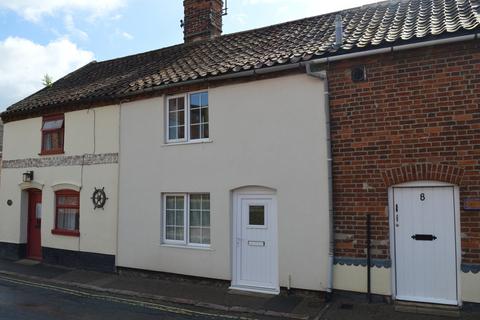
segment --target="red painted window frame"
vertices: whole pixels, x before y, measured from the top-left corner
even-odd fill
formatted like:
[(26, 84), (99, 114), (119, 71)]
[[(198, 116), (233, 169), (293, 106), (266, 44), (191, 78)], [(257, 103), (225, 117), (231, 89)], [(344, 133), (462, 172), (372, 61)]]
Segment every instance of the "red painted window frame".
[[(57, 226), (58, 209), (63, 208), (78, 209), (78, 220), (80, 217), (80, 192), (73, 190), (60, 190), (55, 192), (55, 222), (54, 229), (51, 230), (52, 234), (68, 236), (73, 236), (77, 237), (80, 236), (79, 229), (75, 230), (71, 230), (59, 229)], [(67, 196), (71, 197), (74, 196), (78, 197), (78, 205), (64, 205), (58, 206), (58, 196)], [(78, 228), (80, 227), (78, 224)]]
[[(64, 154), (64, 135), (65, 121), (64, 114), (58, 114), (60, 115), (56, 115), (44, 116), (42, 120), (42, 125), (41, 130), (42, 134), (41, 145), (41, 151), (40, 155)], [(62, 138), (60, 148), (49, 150), (45, 150), (44, 147), (44, 142), (46, 133), (49, 133), (56, 132), (60, 130)], [(43, 129), (45, 122), (49, 121), (53, 121), (56, 120), (63, 120), (63, 124), (61, 128), (59, 129), (53, 129), (47, 130)]]

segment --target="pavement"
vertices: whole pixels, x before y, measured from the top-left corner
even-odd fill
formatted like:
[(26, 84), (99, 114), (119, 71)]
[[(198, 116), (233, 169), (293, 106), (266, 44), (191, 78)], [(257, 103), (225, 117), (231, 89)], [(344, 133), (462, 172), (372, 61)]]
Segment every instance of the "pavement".
[[(342, 320), (385, 319), (394, 320), (407, 319), (418, 320), (449, 319), (442, 316), (397, 312), (392, 304), (387, 303), (383, 297), (375, 296), (372, 303), (367, 303), (365, 295), (340, 292), (335, 292), (333, 300), (327, 303), (320, 293), (296, 292), (289, 294), (283, 290), (279, 296), (245, 293), (229, 290), (227, 282), (204, 279), (190, 278), (154, 273), (123, 271), (117, 274), (70, 269), (42, 264), (27, 260), (13, 261), (0, 260), (0, 319), (154, 319), (286, 319), (335, 319)], [(480, 304), (466, 304), (457, 317), (466, 320), (480, 319)]]
[(288, 294), (286, 291), (276, 296), (236, 291), (230, 290), (228, 282), (194, 278), (190, 278), (143, 272), (123, 271), (117, 274), (71, 269), (43, 264), (28, 260), (12, 261), (0, 260), (0, 280), (24, 281), (41, 285), (49, 285), (67, 289), (84, 290), (122, 298), (126, 297), (140, 301), (161, 303), (192, 308), (202, 308), (206, 310), (227, 314), (242, 315), (248, 314), (257, 318), (271, 318), (314, 319), (325, 306), (321, 293)]

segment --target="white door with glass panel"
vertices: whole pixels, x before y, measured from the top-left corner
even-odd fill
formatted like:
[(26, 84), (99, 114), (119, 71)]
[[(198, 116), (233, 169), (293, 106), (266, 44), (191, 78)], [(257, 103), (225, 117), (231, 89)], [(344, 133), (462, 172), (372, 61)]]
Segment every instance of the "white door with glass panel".
[(273, 195), (248, 195), (242, 194), (235, 197), (234, 209), (233, 268), (233, 276), (232, 287), (237, 289), (269, 293), (279, 293), (278, 274), (277, 222), (276, 202)]
[(395, 230), (395, 247), (396, 299), (401, 300), (457, 305), (458, 301), (457, 292), (457, 271), (454, 187), (438, 187), (399, 187), (393, 188), (394, 201), (393, 206)]

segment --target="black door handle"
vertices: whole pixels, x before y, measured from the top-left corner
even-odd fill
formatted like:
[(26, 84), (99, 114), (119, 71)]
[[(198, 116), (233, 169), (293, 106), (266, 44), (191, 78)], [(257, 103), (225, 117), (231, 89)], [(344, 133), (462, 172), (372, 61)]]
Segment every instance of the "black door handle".
[(411, 238), (418, 241), (432, 241), (437, 239), (438, 238), (434, 235), (430, 234), (414, 234), (416, 235), (412, 235)]

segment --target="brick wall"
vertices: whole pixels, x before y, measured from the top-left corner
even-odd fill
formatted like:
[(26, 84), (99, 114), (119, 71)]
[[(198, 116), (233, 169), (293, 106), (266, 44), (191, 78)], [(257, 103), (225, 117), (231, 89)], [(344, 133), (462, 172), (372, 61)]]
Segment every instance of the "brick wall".
[(191, 42), (209, 39), (221, 35), (222, 31), (222, 18), (223, 0), (184, 0), (184, 38), (185, 42)]
[[(455, 183), (460, 187), (461, 208), (466, 197), (480, 197), (480, 46), (478, 40), (461, 43), (403, 51), (352, 60), (341, 61), (328, 65), (330, 83), (334, 174), (336, 246), (336, 257), (364, 258), (366, 238), (365, 218), (368, 213), (372, 214), (373, 256), (378, 259), (389, 259), (389, 226), (387, 210), (388, 200), (387, 188), (393, 184), (415, 180), (438, 180)], [(462, 263), (480, 263), (480, 212), (461, 210)], [(351, 82), (351, 66), (366, 65), (367, 81), (355, 83)]]

